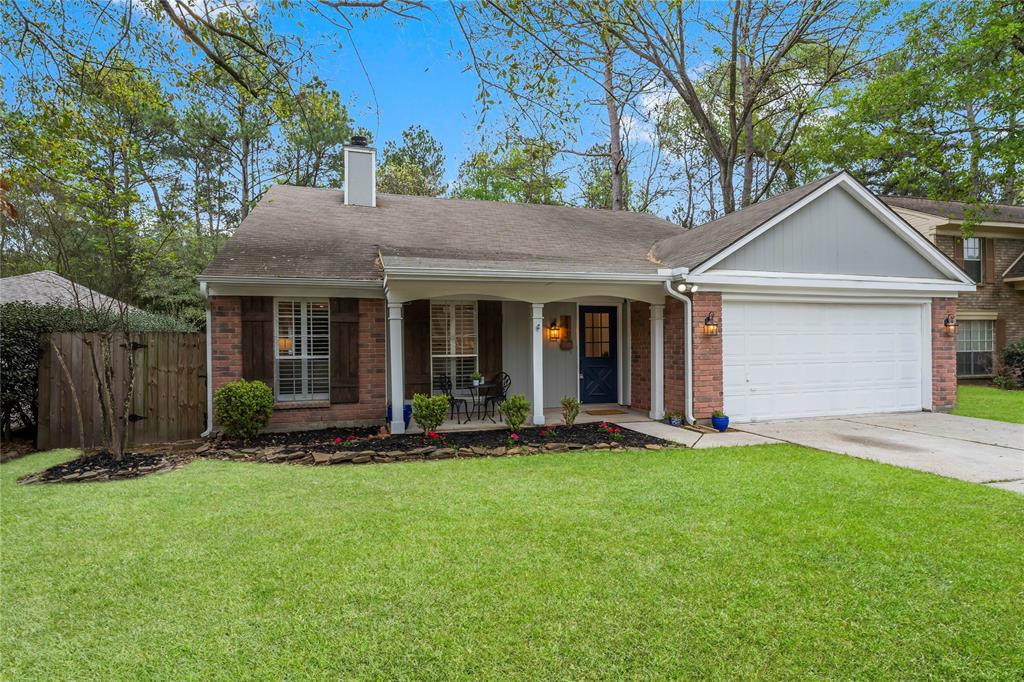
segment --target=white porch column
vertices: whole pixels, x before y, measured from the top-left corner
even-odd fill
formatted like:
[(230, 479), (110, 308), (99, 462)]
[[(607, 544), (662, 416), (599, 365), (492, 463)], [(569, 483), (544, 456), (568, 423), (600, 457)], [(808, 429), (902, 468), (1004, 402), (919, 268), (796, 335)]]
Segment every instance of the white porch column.
[(651, 336), (650, 351), (651, 355), (650, 362), (651, 403), (650, 418), (657, 420), (664, 419), (664, 304), (652, 304), (650, 308)]
[(532, 405), (532, 424), (541, 425), (545, 424), (544, 413), (543, 358), (544, 303), (533, 303), (532, 308), (531, 322), (532, 370), (532, 384), (533, 388)]
[(389, 426), (392, 434), (404, 434), (405, 428), (403, 412), (404, 404), (404, 361), (403, 338), (403, 307), (401, 303), (388, 303), (388, 347), (389, 353), (388, 364), (392, 410), (391, 422)]

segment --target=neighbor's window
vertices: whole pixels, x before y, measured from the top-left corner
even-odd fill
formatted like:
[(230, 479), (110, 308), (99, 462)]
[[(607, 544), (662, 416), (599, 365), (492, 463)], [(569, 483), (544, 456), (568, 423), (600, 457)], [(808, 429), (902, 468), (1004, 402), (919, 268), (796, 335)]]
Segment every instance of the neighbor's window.
[(968, 238), (964, 240), (963, 248), (964, 252), (964, 271), (976, 282), (981, 282), (982, 278), (982, 253), (981, 240), (978, 238)]
[(433, 392), (440, 392), (442, 384), (441, 377), (448, 377), (454, 389), (463, 389), (471, 385), (471, 375), (477, 371), (478, 356), (477, 335), (477, 307), (475, 301), (465, 301), (441, 302), (431, 302), (431, 368), (432, 388)]
[(330, 380), (329, 359), (330, 337), (329, 308), (327, 300), (280, 300), (276, 300), (276, 324), (275, 353), (276, 379), (275, 395), (279, 401), (325, 400), (330, 399)]
[(960, 320), (957, 334), (957, 376), (987, 376), (992, 374), (993, 370), (994, 346), (994, 332), (995, 322), (991, 320)]

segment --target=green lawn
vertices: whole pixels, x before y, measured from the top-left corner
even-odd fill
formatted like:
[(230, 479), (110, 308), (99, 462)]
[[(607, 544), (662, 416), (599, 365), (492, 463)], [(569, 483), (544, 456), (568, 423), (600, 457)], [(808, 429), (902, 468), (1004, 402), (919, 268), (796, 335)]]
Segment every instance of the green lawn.
[(1024, 391), (1010, 391), (998, 389), (990, 386), (966, 385), (959, 385), (957, 393), (957, 407), (951, 412), (957, 415), (982, 418), (1014, 423), (1024, 424)]
[(172, 473), (116, 483), (18, 486), (15, 478), (68, 457), (67, 451), (35, 455), (0, 466), (2, 501), (2, 679), (376, 679), (699, 678), (1019, 679), (1024, 666), (1024, 497), (999, 490), (787, 445), (695, 451), (590, 453), (333, 468), (200, 461)]

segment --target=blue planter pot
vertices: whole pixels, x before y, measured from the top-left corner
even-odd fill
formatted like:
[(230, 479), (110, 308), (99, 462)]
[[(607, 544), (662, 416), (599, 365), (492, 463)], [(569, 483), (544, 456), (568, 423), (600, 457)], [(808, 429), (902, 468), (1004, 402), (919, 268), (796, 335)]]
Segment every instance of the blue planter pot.
[[(403, 407), (403, 418), (406, 429), (410, 425), (412, 414), (412, 405), (406, 404)], [(393, 410), (390, 404), (387, 406), (386, 419), (389, 426), (392, 420)]]
[(728, 429), (729, 423), (729, 417), (727, 416), (718, 417), (714, 415), (711, 419), (713, 427), (720, 432), (724, 432)]

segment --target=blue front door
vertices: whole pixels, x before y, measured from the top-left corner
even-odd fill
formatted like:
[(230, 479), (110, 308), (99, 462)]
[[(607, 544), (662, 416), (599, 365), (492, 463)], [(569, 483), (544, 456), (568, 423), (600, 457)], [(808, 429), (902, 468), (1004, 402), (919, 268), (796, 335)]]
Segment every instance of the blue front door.
[(581, 347), (580, 358), (580, 394), (582, 403), (614, 403), (618, 401), (617, 340), (617, 311), (616, 307), (600, 306), (581, 306), (579, 315)]

